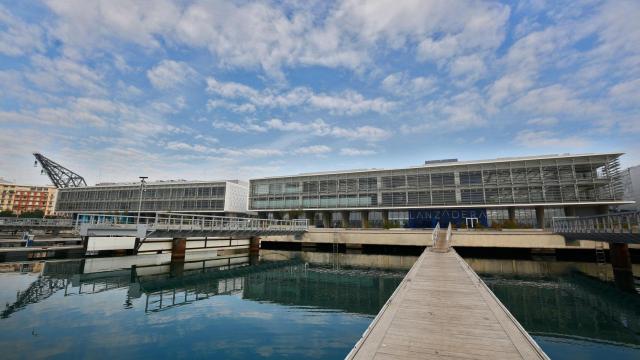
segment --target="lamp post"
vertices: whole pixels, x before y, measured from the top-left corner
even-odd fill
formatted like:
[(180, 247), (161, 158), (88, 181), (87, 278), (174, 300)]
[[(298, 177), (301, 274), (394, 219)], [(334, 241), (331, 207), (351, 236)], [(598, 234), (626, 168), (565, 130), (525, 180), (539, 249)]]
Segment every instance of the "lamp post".
[(140, 180), (140, 189), (139, 204), (138, 208), (137, 219), (136, 223), (139, 224), (140, 217), (141, 213), (141, 209), (142, 199), (144, 188), (145, 180), (149, 177), (143, 176), (139, 176)]

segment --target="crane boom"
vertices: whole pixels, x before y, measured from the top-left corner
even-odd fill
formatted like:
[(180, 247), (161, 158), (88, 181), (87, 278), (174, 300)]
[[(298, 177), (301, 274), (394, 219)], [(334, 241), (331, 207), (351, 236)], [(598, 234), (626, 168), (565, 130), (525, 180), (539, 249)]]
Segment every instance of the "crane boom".
[(35, 167), (38, 161), (56, 188), (63, 188), (87, 186), (85, 179), (81, 176), (59, 164), (39, 153), (32, 153), (36, 159)]

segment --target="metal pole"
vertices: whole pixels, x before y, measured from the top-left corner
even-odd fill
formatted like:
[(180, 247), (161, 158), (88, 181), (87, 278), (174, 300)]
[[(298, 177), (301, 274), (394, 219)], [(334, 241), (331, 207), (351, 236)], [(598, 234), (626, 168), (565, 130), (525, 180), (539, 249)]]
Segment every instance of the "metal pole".
[(149, 178), (145, 176), (141, 176), (139, 177), (141, 181), (140, 184), (140, 191), (139, 204), (138, 208), (137, 219), (136, 223), (139, 224), (140, 217), (141, 213), (141, 208), (143, 192), (144, 187), (145, 179)]

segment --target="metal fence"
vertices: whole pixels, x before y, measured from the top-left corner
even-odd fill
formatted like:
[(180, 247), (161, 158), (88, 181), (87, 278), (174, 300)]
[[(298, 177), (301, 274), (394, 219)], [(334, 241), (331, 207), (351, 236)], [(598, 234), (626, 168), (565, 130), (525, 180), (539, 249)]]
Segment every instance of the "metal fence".
[(263, 231), (270, 232), (268, 231), (302, 232), (308, 230), (308, 220), (304, 219), (283, 220), (250, 218), (207, 215), (159, 212), (153, 217), (143, 217), (101, 214), (79, 214), (76, 223), (76, 228), (79, 228), (81, 224), (88, 224), (112, 226), (116, 227), (128, 225), (146, 224), (149, 230), (192, 231), (249, 231), (256, 232)]
[(0, 226), (21, 227), (73, 227), (73, 220), (69, 219), (58, 219), (36, 218), (27, 218), (5, 217), (0, 217)]
[(617, 234), (640, 235), (640, 211), (634, 212), (626, 212), (613, 214), (579, 217), (554, 217), (552, 221), (553, 227), (553, 231), (557, 233), (596, 234)]

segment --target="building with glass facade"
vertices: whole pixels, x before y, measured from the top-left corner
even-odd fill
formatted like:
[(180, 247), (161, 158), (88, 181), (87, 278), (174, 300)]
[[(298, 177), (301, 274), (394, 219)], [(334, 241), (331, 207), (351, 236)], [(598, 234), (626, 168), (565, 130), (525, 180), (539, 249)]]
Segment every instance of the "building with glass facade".
[(620, 153), (567, 154), (459, 162), (455, 159), (427, 162), (422, 166), (394, 169), (371, 169), (294, 175), (263, 178), (250, 180), (249, 199), (249, 210), (258, 212), (261, 217), (296, 217), (305, 216), (320, 226), (363, 226), (386, 224), (390, 221), (414, 227), (429, 227), (439, 221), (445, 224), (451, 220), (458, 224), (467, 217), (486, 225), (509, 219), (522, 224), (541, 227), (553, 216), (594, 214), (608, 211), (608, 207), (625, 204), (619, 162)]
[(59, 189), (56, 205), (56, 212), (63, 214), (94, 213), (105, 213), (136, 214), (139, 207), (142, 213), (148, 214), (158, 212), (173, 212), (219, 214), (229, 214), (246, 213), (248, 191), (247, 184), (236, 180), (230, 181), (214, 181), (210, 182), (190, 181), (170, 181), (148, 182), (142, 188), (140, 183), (101, 184), (93, 186)]

